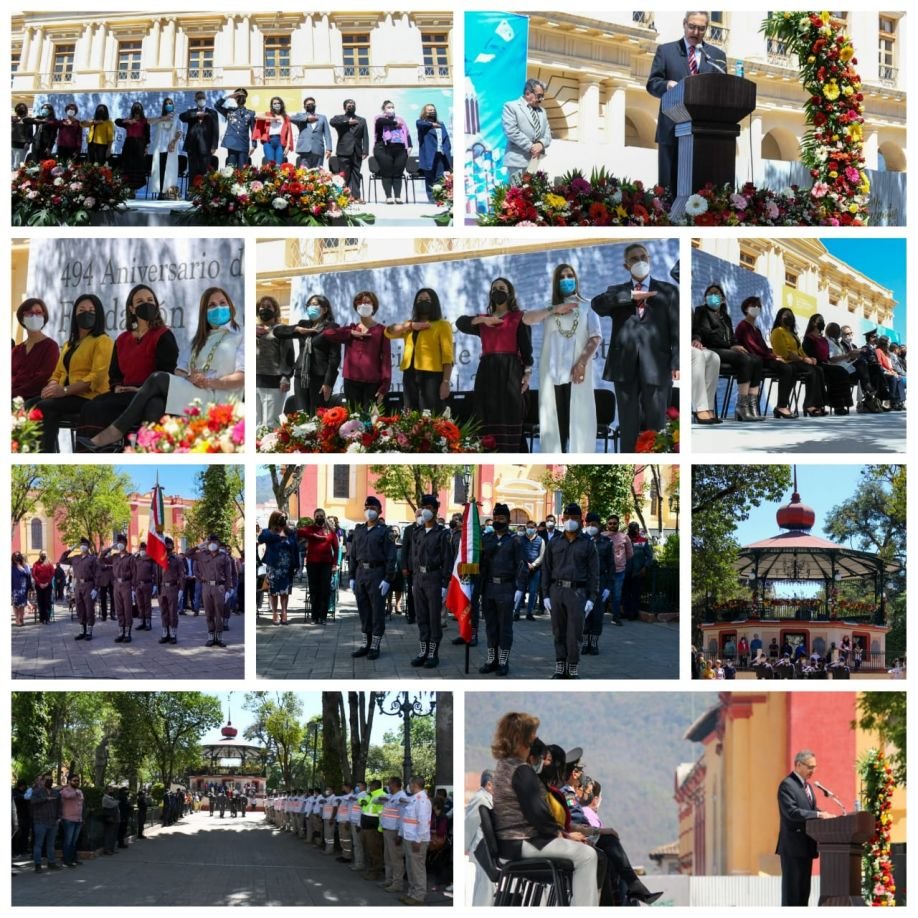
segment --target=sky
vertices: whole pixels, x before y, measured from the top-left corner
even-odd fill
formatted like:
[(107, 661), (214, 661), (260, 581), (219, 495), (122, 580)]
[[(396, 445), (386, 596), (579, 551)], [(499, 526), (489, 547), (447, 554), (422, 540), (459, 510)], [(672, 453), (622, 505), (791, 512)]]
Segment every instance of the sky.
[(126, 474), (133, 480), (133, 489), (141, 493), (152, 492), (157, 476), (166, 496), (172, 495), (192, 498), (196, 493), (196, 476), (207, 467), (203, 465), (178, 465), (164, 464), (162, 465), (115, 465), (117, 472)]
[(820, 238), (822, 243), (830, 253), (844, 261), (871, 279), (892, 290), (897, 303), (894, 313), (893, 327), (899, 334), (902, 342), (907, 343), (906, 238), (849, 238)]

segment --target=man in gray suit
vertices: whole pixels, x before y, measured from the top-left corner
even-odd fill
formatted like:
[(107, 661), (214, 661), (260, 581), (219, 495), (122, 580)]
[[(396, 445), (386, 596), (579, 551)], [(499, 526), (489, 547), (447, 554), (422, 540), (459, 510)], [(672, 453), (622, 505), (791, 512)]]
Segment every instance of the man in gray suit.
[(541, 105), (545, 92), (545, 84), (536, 79), (528, 79), (525, 84), (522, 98), (508, 102), (503, 107), (502, 124), (507, 143), (503, 162), (508, 170), (511, 184), (517, 184), (531, 161), (537, 161), (541, 169), (541, 163), (551, 142), (551, 133), (546, 112)]
[(330, 157), (332, 142), (329, 124), (326, 116), (316, 113), (316, 100), (310, 96), (303, 99), (304, 111), (290, 116), (290, 121), (296, 125), (299, 131), (296, 147), (297, 158), (296, 167), (318, 168)]

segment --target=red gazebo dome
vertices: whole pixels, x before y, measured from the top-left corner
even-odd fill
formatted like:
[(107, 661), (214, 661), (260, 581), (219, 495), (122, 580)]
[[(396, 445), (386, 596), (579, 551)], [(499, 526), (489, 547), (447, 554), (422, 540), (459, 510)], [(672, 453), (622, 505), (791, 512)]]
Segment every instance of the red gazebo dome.
[(779, 527), (786, 530), (807, 531), (811, 530), (815, 523), (815, 511), (810, 507), (802, 502), (798, 492), (794, 491), (790, 502), (778, 509), (776, 516), (777, 522)]

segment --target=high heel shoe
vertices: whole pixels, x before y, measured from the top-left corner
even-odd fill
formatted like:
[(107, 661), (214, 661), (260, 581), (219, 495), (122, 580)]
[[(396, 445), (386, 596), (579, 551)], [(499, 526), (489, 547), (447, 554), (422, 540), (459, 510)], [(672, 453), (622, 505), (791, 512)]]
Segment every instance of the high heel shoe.
[(712, 416), (707, 418), (700, 418), (697, 412), (693, 412), (692, 416), (693, 418), (693, 422), (700, 425), (711, 425), (724, 423), (721, 419), (712, 413)]
[(103, 445), (95, 445), (89, 437), (77, 436), (75, 443), (78, 448), (76, 452), (101, 453), (117, 453), (123, 451), (124, 443), (124, 439), (121, 438), (111, 443)]
[(777, 419), (786, 420), (790, 420), (796, 417), (795, 413), (786, 414), (782, 413), (776, 407), (773, 411), (773, 417)]

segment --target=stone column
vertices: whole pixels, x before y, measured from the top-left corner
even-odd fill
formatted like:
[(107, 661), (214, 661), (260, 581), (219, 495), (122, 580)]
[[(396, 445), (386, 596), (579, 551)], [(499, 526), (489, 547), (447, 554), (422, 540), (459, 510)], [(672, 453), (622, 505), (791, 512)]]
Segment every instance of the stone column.
[(142, 65), (144, 68), (157, 66), (159, 62), (160, 47), (162, 30), (162, 20), (157, 18), (153, 20), (147, 39), (145, 52), (143, 56)]
[(74, 72), (87, 70), (89, 65), (90, 53), (90, 48), (92, 36), (92, 23), (87, 23), (84, 27), (83, 32), (79, 39), (75, 42), (74, 57)]
[(24, 29), (23, 36), (23, 40), (20, 53), (18, 71), (21, 72), (28, 70), (28, 63), (31, 53), (33, 27), (28, 26)]
[[(878, 166), (879, 146), (879, 139), (877, 130), (868, 130), (864, 137), (863, 153), (865, 158), (865, 169), (876, 170)], [(864, 128), (868, 127), (865, 123)]]
[(174, 45), (175, 39), (176, 23), (174, 18), (168, 18), (162, 31), (159, 43), (158, 68), (171, 68), (174, 57)]
[(581, 143), (598, 143), (599, 139), (600, 107), (600, 85), (597, 79), (588, 76), (579, 78), (579, 87), (578, 140)]
[(39, 27), (32, 30), (32, 39), (29, 50), (29, 59), (27, 69), (31, 72), (39, 71), (43, 48), (43, 27)]

